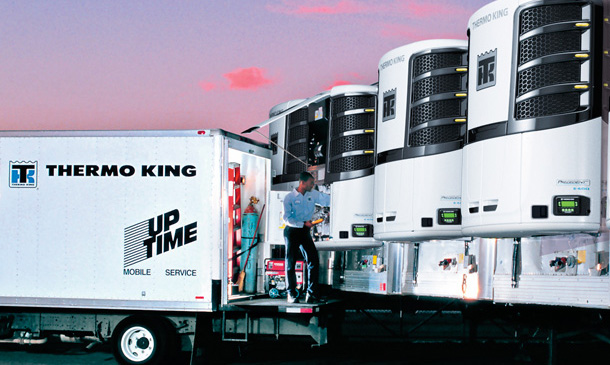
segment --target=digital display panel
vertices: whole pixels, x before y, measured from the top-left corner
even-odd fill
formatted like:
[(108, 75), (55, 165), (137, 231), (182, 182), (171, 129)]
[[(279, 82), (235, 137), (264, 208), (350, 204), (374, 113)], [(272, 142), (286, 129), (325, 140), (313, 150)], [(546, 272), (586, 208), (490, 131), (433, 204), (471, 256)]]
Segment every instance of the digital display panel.
[(575, 201), (560, 201), (559, 204), (562, 207), (573, 207), (577, 206), (577, 202)]
[(373, 232), (372, 225), (366, 224), (353, 224), (352, 227), (352, 237), (373, 237)]
[(554, 196), (554, 203), (553, 214), (559, 216), (579, 216), (583, 215), (586, 216), (591, 213), (590, 204), (590, 198), (584, 196), (580, 196), (573, 195), (569, 196)]
[(437, 214), (438, 224), (441, 225), (461, 225), (461, 215), (460, 208), (446, 208), (444, 209), (439, 209)]

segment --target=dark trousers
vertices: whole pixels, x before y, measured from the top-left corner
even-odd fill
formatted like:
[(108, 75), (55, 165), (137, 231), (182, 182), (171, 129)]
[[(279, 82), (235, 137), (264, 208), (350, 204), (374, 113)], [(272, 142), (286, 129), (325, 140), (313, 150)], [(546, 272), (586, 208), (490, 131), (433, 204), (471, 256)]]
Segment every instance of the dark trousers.
[(310, 232), (310, 228), (296, 228), (287, 226), (284, 230), (284, 235), (286, 246), (286, 252), (285, 267), (286, 273), (287, 289), (291, 296), (296, 296), (296, 276), (295, 269), (298, 253), (299, 248), (307, 265), (308, 281), (307, 292), (316, 295), (318, 282), (319, 270), (319, 260), (318, 253), (311, 236)]

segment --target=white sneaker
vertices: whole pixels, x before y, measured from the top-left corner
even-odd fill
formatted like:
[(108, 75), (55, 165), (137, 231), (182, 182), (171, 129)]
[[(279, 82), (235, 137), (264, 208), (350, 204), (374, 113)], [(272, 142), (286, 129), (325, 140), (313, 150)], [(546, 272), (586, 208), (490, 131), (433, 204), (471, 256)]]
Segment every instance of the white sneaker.
[(290, 304), (299, 303), (299, 301), (298, 297), (293, 297), (292, 295), (288, 294), (287, 297), (287, 303)]

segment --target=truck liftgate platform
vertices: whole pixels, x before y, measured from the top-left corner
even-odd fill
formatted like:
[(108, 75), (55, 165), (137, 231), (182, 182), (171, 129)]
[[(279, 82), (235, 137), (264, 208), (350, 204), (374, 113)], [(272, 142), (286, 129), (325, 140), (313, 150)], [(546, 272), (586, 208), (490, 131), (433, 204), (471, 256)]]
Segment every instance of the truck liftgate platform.
[(289, 304), (285, 300), (267, 298), (249, 299), (237, 300), (222, 308), (222, 318), (214, 321), (214, 331), (222, 333), (222, 340), (247, 342), (249, 335), (271, 335), (278, 339), (282, 336), (288, 335), (311, 336), (317, 345), (324, 345), (328, 343), (329, 333), (334, 327), (333, 319), (338, 318), (340, 311), (340, 300), (332, 300), (325, 303), (311, 304), (299, 303)]

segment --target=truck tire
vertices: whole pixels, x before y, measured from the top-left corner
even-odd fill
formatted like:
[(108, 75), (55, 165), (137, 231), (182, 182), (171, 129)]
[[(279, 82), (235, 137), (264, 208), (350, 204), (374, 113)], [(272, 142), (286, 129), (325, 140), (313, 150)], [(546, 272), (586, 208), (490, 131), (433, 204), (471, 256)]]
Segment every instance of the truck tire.
[(161, 318), (131, 318), (118, 325), (113, 333), (112, 342), (113, 353), (118, 363), (131, 365), (138, 364), (154, 365), (165, 363), (172, 351), (172, 336), (168, 332), (168, 326), (164, 325)]

